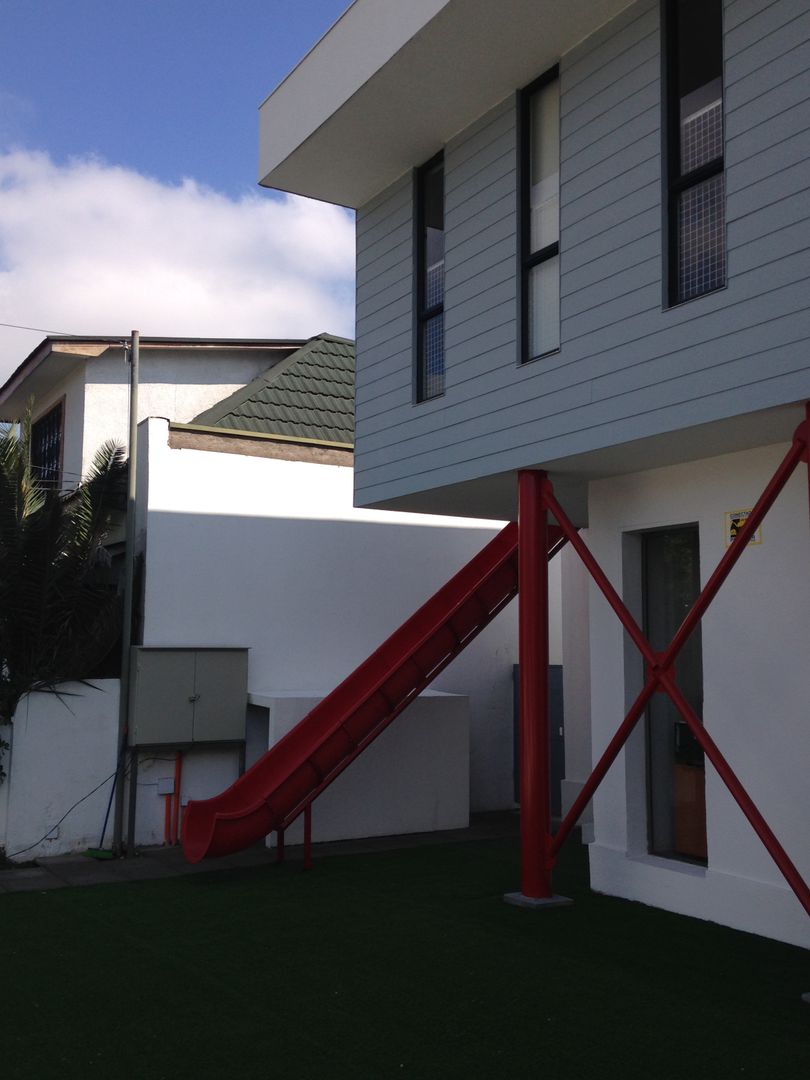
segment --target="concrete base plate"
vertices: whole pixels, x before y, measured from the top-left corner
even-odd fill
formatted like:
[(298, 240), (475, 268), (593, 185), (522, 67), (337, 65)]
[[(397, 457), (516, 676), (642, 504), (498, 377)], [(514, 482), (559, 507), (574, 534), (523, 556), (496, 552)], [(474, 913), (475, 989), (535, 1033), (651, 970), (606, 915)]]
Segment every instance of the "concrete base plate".
[(505, 902), (519, 907), (537, 910), (573, 906), (573, 900), (563, 896), (555, 894), (548, 898), (535, 898), (529, 897), (519, 892), (505, 893), (503, 898)]

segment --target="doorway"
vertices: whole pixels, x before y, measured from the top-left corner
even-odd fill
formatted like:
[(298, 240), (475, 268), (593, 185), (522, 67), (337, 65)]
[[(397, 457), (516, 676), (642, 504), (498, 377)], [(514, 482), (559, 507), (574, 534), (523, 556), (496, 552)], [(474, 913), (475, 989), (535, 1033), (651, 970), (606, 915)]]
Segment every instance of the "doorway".
[[(703, 752), (666, 693), (655, 693), (651, 699), (646, 716), (648, 826), (648, 847), (651, 854), (706, 864), (707, 856), (705, 792), (705, 766)], [(665, 650), (699, 594), (700, 586), (698, 529), (696, 524), (642, 533), (642, 593), (645, 634), (656, 653)], [(679, 655), (674, 669), (677, 686), (697, 715), (702, 718), (703, 688), (701, 629), (699, 623)]]

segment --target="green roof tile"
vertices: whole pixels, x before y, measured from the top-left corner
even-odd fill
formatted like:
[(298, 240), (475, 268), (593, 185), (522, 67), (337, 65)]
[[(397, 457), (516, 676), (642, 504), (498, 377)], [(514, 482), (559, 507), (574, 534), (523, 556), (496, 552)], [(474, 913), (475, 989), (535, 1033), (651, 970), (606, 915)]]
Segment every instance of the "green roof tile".
[(355, 349), (352, 341), (323, 333), (314, 338), (252, 382), (194, 418), (192, 424), (203, 426), (350, 444), (354, 443), (354, 397)]

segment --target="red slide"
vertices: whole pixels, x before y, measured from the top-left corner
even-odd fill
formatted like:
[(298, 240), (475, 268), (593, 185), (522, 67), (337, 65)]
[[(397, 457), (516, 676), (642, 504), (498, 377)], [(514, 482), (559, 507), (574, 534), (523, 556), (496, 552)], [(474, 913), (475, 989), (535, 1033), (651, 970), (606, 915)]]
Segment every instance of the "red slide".
[[(183, 852), (190, 863), (243, 850), (274, 830), (286, 828), (399, 713), (481, 632), (518, 592), (517, 525), (511, 522), (492, 541), (421, 607), (364, 662), (226, 790), (212, 799), (188, 802), (183, 829)], [(549, 558), (562, 546), (559, 529), (550, 528), (553, 543)]]

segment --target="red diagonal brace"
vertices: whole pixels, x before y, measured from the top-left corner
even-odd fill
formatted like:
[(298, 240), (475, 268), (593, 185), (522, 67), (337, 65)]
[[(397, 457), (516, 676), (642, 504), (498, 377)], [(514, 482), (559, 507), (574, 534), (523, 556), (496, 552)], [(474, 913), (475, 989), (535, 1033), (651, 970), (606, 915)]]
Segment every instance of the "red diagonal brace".
[(668, 673), (664, 672), (659, 677), (662, 686), (688, 725), (692, 733), (724, 782), (735, 800), (761, 840), (805, 910), (810, 916), (810, 889), (774, 834), (713, 740)]
[(701, 722), (678, 690), (670, 671), (676, 658), (798, 464), (810, 456), (810, 403), (808, 403), (805, 422), (797, 429), (791, 446), (733, 543), (728, 548), (664, 653), (656, 653), (557, 501), (548, 482), (544, 489), (545, 502), (565, 536), (576, 550), (589, 572), (648, 664), (648, 677), (642, 690), (571, 807), (552, 842), (552, 857), (557, 854), (646, 708), (651, 696), (659, 688), (668, 694), (713, 765), (750, 822), (804, 908), (810, 915), (810, 890)]

